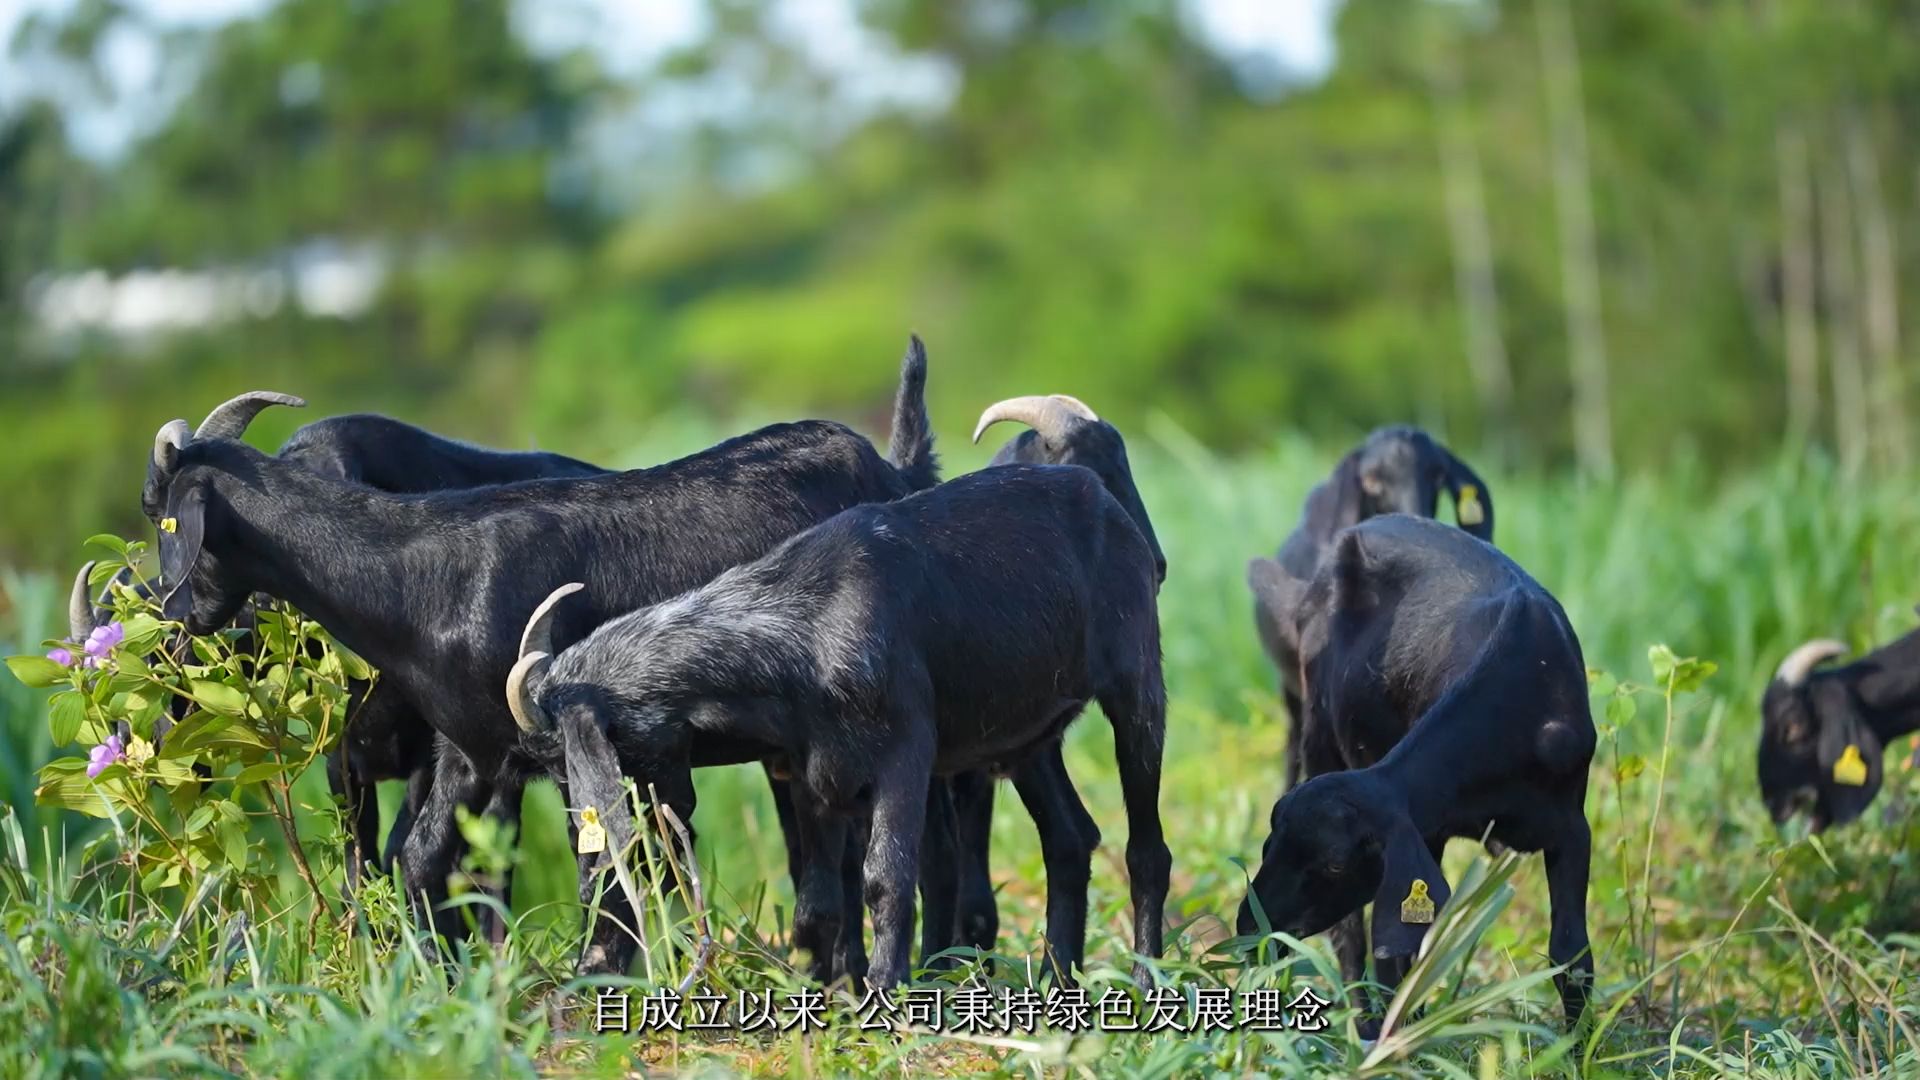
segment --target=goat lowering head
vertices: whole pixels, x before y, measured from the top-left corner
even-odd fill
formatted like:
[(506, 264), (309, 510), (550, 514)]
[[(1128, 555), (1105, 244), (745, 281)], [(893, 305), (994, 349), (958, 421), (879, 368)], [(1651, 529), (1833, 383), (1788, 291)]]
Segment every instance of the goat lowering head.
[(1372, 936), (1376, 956), (1405, 957), (1416, 953), (1426, 926), (1401, 920), (1401, 905), (1419, 883), (1437, 911), (1451, 895), (1440, 868), (1407, 814), (1389, 786), (1364, 770), (1329, 773), (1311, 778), (1277, 802), (1270, 817), (1271, 834), (1263, 847), (1262, 862), (1238, 917), (1238, 931), (1245, 936), (1260, 932), (1252, 904), (1256, 899), (1273, 929), (1301, 938), (1321, 933), (1369, 902), (1373, 903)]
[(221, 584), (229, 578), (220, 572), (216, 558), (203, 550), (207, 528), (225, 527), (220, 520), (210, 522), (205, 487), (195, 468), (198, 448), (240, 438), (255, 415), (273, 404), (304, 407), (303, 399), (275, 392), (255, 391), (237, 396), (214, 409), (196, 430), (180, 419), (172, 420), (158, 430), (142, 491), (142, 509), (159, 530), (160, 579), (164, 584), (162, 611), (165, 618), (185, 622), (189, 634), (208, 634), (232, 621), (249, 599), (249, 592)]
[(1440, 492), (1444, 490), (1453, 498), (1459, 526), (1482, 540), (1492, 542), (1494, 523), (1492, 496), (1483, 481), (1465, 464), (1425, 431), (1411, 426), (1393, 426), (1374, 430), (1362, 445), (1341, 461), (1329, 482), (1340, 508), (1338, 528), (1384, 513), (1401, 513), (1430, 518), (1435, 516)]
[[(1582, 1013), (1591, 970), (1584, 913), (1591, 839), (1584, 809), (1586, 776), (1595, 743), (1582, 653), (1564, 612), (1550, 594), (1497, 549), (1429, 518), (1387, 513), (1340, 532), (1298, 601), (1303, 713), (1296, 729), (1299, 762), (1308, 779), (1286, 790), (1273, 810), (1262, 863), (1237, 922), (1243, 934), (1259, 931), (1255, 905), (1275, 928), (1306, 936), (1332, 927), (1349, 942), (1360, 932), (1359, 909), (1372, 900), (1373, 947), (1383, 985), (1393, 986), (1449, 895), (1438, 855), (1449, 838), (1488, 839), (1512, 849), (1545, 852), (1553, 921), (1550, 954), (1571, 969), (1558, 977), (1569, 1019)], [(1349, 979), (1358, 980), (1357, 953), (1341, 950)]]
[(1012, 398), (995, 403), (983, 411), (972, 436), (976, 445), (987, 429), (1000, 421), (1024, 422), (1029, 428), (999, 450), (990, 462), (990, 467), (1019, 463), (1036, 464), (1079, 465), (1093, 470), (1144, 536), (1152, 552), (1159, 582), (1164, 585), (1168, 564), (1133, 478), (1123, 439), (1117, 429), (1076, 398), (1061, 394)]
[(1872, 802), (1883, 784), (1883, 747), (1895, 738), (1920, 728), (1920, 631), (1916, 631), (1839, 668), (1815, 670), (1822, 662), (1846, 655), (1848, 647), (1835, 640), (1805, 642), (1782, 661), (1764, 694), (1757, 771), (1763, 798), (1775, 824), (1783, 824), (1804, 810), (1814, 832), (1856, 820)]

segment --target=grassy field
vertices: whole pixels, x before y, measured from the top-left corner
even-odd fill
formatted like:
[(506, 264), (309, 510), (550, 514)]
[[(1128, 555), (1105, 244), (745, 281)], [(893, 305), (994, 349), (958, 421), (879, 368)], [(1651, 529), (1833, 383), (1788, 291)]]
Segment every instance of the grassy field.
[[(595, 1036), (580, 1005), (591, 990), (567, 982), (579, 921), (555, 791), (543, 785), (528, 812), (515, 901), (516, 929), (502, 951), (466, 946), (448, 967), (407, 927), (386, 882), (363, 893), (359, 912), (317, 910), (289, 872), (267, 902), (221, 886), (189, 905), (179, 889), (149, 897), (119, 872), (114, 829), (30, 809), (34, 769), (52, 755), (39, 695), (0, 679), (0, 782), (17, 814), (0, 828), (0, 1075), (621, 1075), (665, 1071), (815, 1075), (947, 1068), (1010, 1074), (1511, 1074), (1825, 1077), (1920, 1072), (1920, 997), (1912, 954), (1920, 948), (1919, 771), (1901, 767), (1910, 745), (1890, 747), (1888, 789), (1863, 821), (1818, 840), (1787, 843), (1767, 820), (1753, 779), (1758, 697), (1774, 662), (1801, 638), (1834, 634), (1862, 647), (1911, 628), (1920, 591), (1920, 505), (1910, 479), (1858, 483), (1821, 459), (1788, 454), (1764, 469), (1727, 477), (1678, 456), (1660, 473), (1601, 487), (1480, 467), (1495, 489), (1499, 543), (1565, 603), (1592, 667), (1625, 684), (1636, 708), (1594, 706), (1602, 734), (1587, 805), (1596, 833), (1589, 915), (1599, 977), (1594, 1024), (1564, 1037), (1547, 971), (1545, 885), (1537, 856), (1491, 866), (1467, 843), (1449, 851), (1449, 878), (1475, 877), (1433, 950), (1426, 1012), (1376, 1048), (1360, 1045), (1342, 1008), (1328, 1032), (876, 1037), (843, 1027), (813, 1034)], [(1221, 949), (1280, 784), (1282, 732), (1273, 678), (1253, 636), (1243, 564), (1277, 546), (1333, 453), (1290, 442), (1247, 460), (1223, 461), (1164, 424), (1135, 434), (1132, 459), (1172, 567), (1161, 606), (1171, 709), (1163, 813), (1175, 862), (1166, 975), (1185, 986), (1313, 985), (1332, 994), (1323, 942), (1291, 966), (1240, 966)], [(702, 883), (720, 948), (706, 977), (713, 990), (798, 985), (782, 946), (790, 898), (776, 826), (757, 769), (728, 769), (701, 777)], [(1123, 820), (1107, 725), (1093, 713), (1070, 733), (1068, 763), (1106, 838), (1095, 864), (1089, 956), (1096, 988), (1129, 968)], [(994, 843), (1003, 932), (994, 985), (1023, 985), (1044, 910), (1042, 865), (1032, 827), (1011, 794), (1001, 798)], [(53, 578), (11, 576), (10, 652), (31, 650), (52, 627), (62, 589)], [(1651, 687), (1650, 646), (1718, 663), (1700, 691), (1667, 697)], [(633, 993), (678, 980), (686, 957), (659, 948)], [(695, 444), (690, 434), (634, 455), (654, 460)], [(309, 775), (296, 790), (316, 807), (326, 799), (322, 778)], [(984, 457), (954, 450), (950, 473)], [(331, 830), (316, 810), (307, 823), (314, 838)]]

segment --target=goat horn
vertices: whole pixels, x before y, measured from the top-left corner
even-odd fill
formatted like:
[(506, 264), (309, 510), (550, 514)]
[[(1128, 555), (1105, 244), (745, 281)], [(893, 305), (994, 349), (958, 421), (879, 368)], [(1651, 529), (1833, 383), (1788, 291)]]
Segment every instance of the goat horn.
[(1070, 395), (1062, 394), (1052, 394), (1051, 398), (1064, 404), (1069, 410), (1074, 412), (1086, 420), (1092, 422), (1098, 422), (1100, 418), (1092, 409), (1079, 399)]
[(584, 583), (574, 582), (557, 588), (534, 610), (522, 635), (518, 659), (510, 672), (506, 685), (508, 704), (518, 726), (523, 732), (534, 733), (547, 729), (551, 726), (543, 710), (527, 685), (536, 671), (543, 671), (550, 661), (553, 649), (551, 623), (553, 611), (562, 599), (585, 588)]
[(192, 437), (192, 433), (185, 420), (175, 419), (162, 426), (156, 434), (152, 457), (153, 464), (163, 470), (171, 468), (173, 456), (185, 448)]
[(295, 396), (269, 391), (251, 391), (233, 398), (213, 409), (193, 433), (196, 438), (239, 438), (256, 415), (267, 407), (278, 404), (293, 407), (304, 407), (307, 402)]
[(73, 584), (69, 602), (69, 613), (70, 635), (74, 641), (84, 642), (96, 627), (89, 581), (90, 575), (98, 561), (88, 561), (79, 571)]
[(536, 669), (543, 670), (550, 662), (550, 655), (544, 652), (534, 652), (522, 656), (510, 671), (506, 684), (507, 703), (518, 727), (523, 732), (532, 734), (547, 730), (551, 726), (542, 707), (527, 685)]
[(574, 582), (562, 586), (552, 591), (533, 612), (525, 629), (520, 643), (519, 654), (523, 658), (535, 651), (550, 654), (554, 651), (551, 632), (551, 622), (553, 610), (562, 599), (585, 588), (584, 583)]
[(1009, 420), (1023, 423), (1034, 429), (1044, 438), (1055, 439), (1062, 437), (1071, 423), (1077, 421), (1098, 421), (1098, 416), (1083, 403), (1067, 395), (1023, 396), (996, 402), (983, 412), (973, 434), (973, 442), (977, 443), (987, 428), (996, 423)]
[(1832, 639), (1818, 639), (1804, 643), (1787, 656), (1776, 670), (1775, 679), (1789, 686), (1797, 686), (1803, 684), (1813, 668), (1825, 660), (1846, 655), (1850, 650), (1846, 644)]

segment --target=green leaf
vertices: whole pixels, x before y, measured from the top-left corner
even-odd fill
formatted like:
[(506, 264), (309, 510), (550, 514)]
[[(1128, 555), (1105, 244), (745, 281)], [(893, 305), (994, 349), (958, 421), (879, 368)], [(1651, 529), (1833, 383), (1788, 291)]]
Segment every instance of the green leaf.
[(166, 633), (165, 625), (150, 615), (140, 614), (131, 617), (123, 623), (125, 635), (121, 648), (124, 652), (143, 657), (149, 654), (160, 644)]
[(86, 717), (86, 698), (76, 691), (64, 691), (53, 696), (50, 703), (49, 726), (54, 745), (63, 746), (71, 744), (78, 735), (81, 725)]
[(28, 686), (37, 689), (49, 687), (66, 679), (69, 670), (43, 656), (21, 655), (8, 657), (5, 662), (17, 680)]
[(1618, 685), (1618, 681), (1614, 676), (1605, 671), (1591, 668), (1587, 671), (1590, 697), (1602, 697), (1613, 694)]
[(128, 545), (127, 541), (115, 535), (105, 533), (92, 535), (85, 542), (85, 546), (96, 546), (107, 550), (124, 559), (128, 551)]
[(339, 656), (342, 669), (350, 679), (365, 681), (373, 677), (373, 669), (364, 659), (337, 642), (333, 642), (332, 647)]
[(191, 696), (204, 708), (220, 714), (236, 717), (244, 716), (247, 705), (247, 697), (241, 690), (227, 684), (205, 680), (192, 680), (189, 687)]
[(202, 831), (214, 820), (216, 813), (214, 806), (210, 804), (202, 804), (193, 810), (192, 814), (188, 817), (184, 826), (184, 831), (187, 836), (192, 836)]
[(1676, 661), (1675, 653), (1666, 644), (1656, 644), (1648, 649), (1648, 658), (1652, 670), (1654, 685), (1666, 689)]
[(1644, 772), (1645, 768), (1645, 759), (1639, 755), (1625, 755), (1619, 762), (1615, 770), (1616, 780), (1622, 783), (1629, 782)]
[[(87, 760), (69, 757), (42, 767), (39, 784), (35, 790), (35, 802), (39, 805), (73, 810), (96, 818), (112, 817), (112, 812), (99, 787), (86, 776)], [(124, 769), (116, 764), (101, 774), (101, 784), (125, 775)]]
[(1617, 728), (1624, 726), (1633, 719), (1637, 711), (1637, 704), (1632, 696), (1625, 694), (1617, 694), (1608, 701), (1605, 711), (1606, 721)]
[(237, 824), (223, 817), (219, 832), (222, 847), (229, 865), (237, 870), (244, 870), (247, 865), (247, 834), (244, 824)]
[(237, 786), (242, 786), (258, 783), (289, 771), (297, 766), (298, 762), (264, 761), (247, 767), (234, 777), (233, 783)]
[(1688, 658), (1679, 662), (1673, 673), (1673, 689), (1678, 693), (1691, 692), (1698, 689), (1704, 684), (1705, 680), (1717, 671), (1717, 663), (1692, 658)]

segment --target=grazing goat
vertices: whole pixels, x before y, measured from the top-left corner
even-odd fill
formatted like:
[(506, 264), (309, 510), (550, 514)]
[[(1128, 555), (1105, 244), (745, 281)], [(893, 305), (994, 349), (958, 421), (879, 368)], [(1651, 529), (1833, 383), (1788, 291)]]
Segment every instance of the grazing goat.
[[(578, 478), (535, 480), (448, 492), (397, 496), (333, 479), (238, 442), (247, 418), (285, 395), (249, 395), (237, 410), (217, 410), (197, 435), (175, 420), (158, 432), (143, 498), (145, 512), (160, 525), (164, 614), (200, 634), (225, 626), (256, 591), (286, 599), (381, 671), (382, 683), (441, 736), (431, 789), (400, 854), (409, 884), (432, 903), (442, 897), (462, 843), (453, 822), (456, 805), (513, 820), (526, 779), (541, 767), (521, 752), (497, 689), (514, 662), (524, 614), (559, 583), (584, 580), (593, 587), (593, 602), (573, 605), (559, 627), (561, 641), (574, 641), (603, 620), (683, 592), (849, 506), (901, 497), (936, 471), (924, 409), (925, 353), (916, 338), (904, 362), (896, 407), (898, 466), (883, 459), (866, 440), (840, 424), (818, 421), (774, 425), (656, 468)], [(440, 911), (439, 928), (452, 932), (452, 913)]]
[[(931, 856), (922, 862), (926, 874), (923, 955), (931, 955), (952, 942), (986, 951), (994, 946), (999, 922), (989, 868), (995, 781), (991, 774), (976, 771), (955, 775), (948, 783), (952, 808), (951, 827), (946, 821), (944, 793), (936, 788), (928, 834)], [(996, 422), (1019, 422), (1029, 427), (995, 453), (988, 467), (1016, 464), (1080, 465), (1093, 470), (1138, 528), (1152, 552), (1157, 582), (1164, 584), (1167, 562), (1132, 476), (1124, 441), (1118, 430), (1077, 399), (1066, 395), (1018, 397), (997, 402), (983, 411), (972, 436), (975, 443)], [(1074, 790), (1057, 741), (1037, 751), (1011, 778), (1039, 833), (1047, 873), (1048, 943), (1083, 941), (1092, 858), (1100, 842), (1100, 830)], [(1079, 957), (1054, 950), (1052, 960), (1062, 974), (1070, 974)], [(954, 909), (951, 932), (942, 936), (944, 912), (949, 905)], [(956, 846), (958, 859), (945, 859), (941, 844)]]
[(1377, 517), (1338, 534), (1297, 610), (1305, 709), (1300, 732), (1305, 781), (1287, 790), (1274, 807), (1261, 863), (1237, 922), (1242, 935), (1259, 932), (1255, 901), (1272, 928), (1303, 938), (1332, 928), (1344, 975), (1357, 982), (1363, 972), (1366, 941), (1359, 910), (1372, 901), (1372, 949), (1383, 985), (1396, 985), (1449, 892), (1439, 859), (1449, 837), (1490, 838), (1520, 851), (1544, 851), (1552, 912), (1549, 955), (1570, 969), (1557, 977), (1569, 1022), (1581, 1016), (1593, 971), (1584, 916), (1591, 840), (1583, 805), (1594, 741), (1581, 648), (1558, 602), (1496, 548), (1428, 519), (1394, 514)]
[(1763, 698), (1758, 774), (1763, 797), (1774, 821), (1783, 824), (1800, 811), (1808, 811), (1813, 832), (1857, 819), (1878, 794), (1883, 781), (1883, 748), (1900, 736), (1920, 730), (1920, 631), (1914, 631), (1843, 666), (1814, 671), (1821, 662), (1848, 654), (1848, 646), (1833, 640), (1816, 640), (1801, 645), (1781, 663)]
[[(1127, 513), (1089, 469), (1055, 466), (1007, 466), (969, 474), (898, 502), (852, 508), (684, 595), (612, 620), (555, 656), (550, 625), (573, 605), (559, 602), (580, 585), (558, 589), (532, 614), (506, 691), (528, 747), (565, 777), (575, 800), (599, 808), (615, 851), (632, 832), (619, 781), (622, 772), (686, 817), (693, 807), (692, 767), (748, 759), (783, 759), (794, 777), (793, 794), (809, 850), (843, 851), (845, 817), (871, 815), (863, 886), (876, 925), (870, 985), (891, 988), (907, 976), (913, 903), (930, 782), (935, 775), (1014, 765), (1054, 741), (1090, 700), (1098, 700), (1112, 724), (1130, 830), (1127, 855), (1134, 909), (1134, 947), (1143, 956), (1158, 956), (1170, 861), (1157, 812), (1164, 718), (1153, 554)], [(834, 897), (840, 888), (838, 865), (810, 856), (808, 890)], [(795, 941), (832, 941), (838, 927), (803, 924), (796, 914)], [(834, 919), (841, 907), (827, 901), (811, 908), (818, 920)], [(1082, 942), (1060, 942), (1058, 948), (1077, 957)]]
[(1424, 431), (1404, 425), (1375, 429), (1361, 446), (1344, 456), (1330, 477), (1309, 492), (1299, 523), (1283, 544), (1276, 559), (1254, 558), (1248, 564), (1248, 583), (1255, 596), (1255, 625), (1263, 645), (1279, 672), (1281, 688), (1291, 727), (1286, 745), (1286, 782), (1291, 787), (1301, 776), (1298, 753), (1300, 724), (1299, 645), (1291, 636), (1296, 607), (1336, 533), (1379, 514), (1398, 513), (1434, 518), (1441, 490), (1451, 494), (1460, 528), (1491, 544), (1494, 520), (1491, 492), (1470, 468)]

